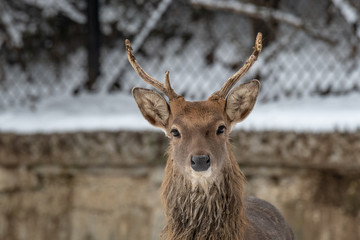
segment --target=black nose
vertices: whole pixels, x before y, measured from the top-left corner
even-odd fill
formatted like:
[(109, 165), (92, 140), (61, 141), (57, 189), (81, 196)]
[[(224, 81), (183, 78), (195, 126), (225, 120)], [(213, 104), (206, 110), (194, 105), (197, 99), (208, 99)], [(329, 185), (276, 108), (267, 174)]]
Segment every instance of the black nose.
[(210, 159), (209, 155), (195, 155), (191, 157), (191, 166), (193, 169), (194, 170), (198, 172), (202, 171), (206, 171), (210, 166)]

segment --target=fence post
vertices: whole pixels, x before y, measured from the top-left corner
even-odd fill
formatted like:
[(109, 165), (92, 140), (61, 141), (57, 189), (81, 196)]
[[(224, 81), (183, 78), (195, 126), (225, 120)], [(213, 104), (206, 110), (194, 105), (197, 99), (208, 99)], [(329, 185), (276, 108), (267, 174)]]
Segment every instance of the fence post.
[(88, 67), (87, 65), (88, 73), (88, 78), (85, 84), (85, 89), (88, 91), (95, 91), (95, 86), (96, 80), (100, 73), (100, 65), (99, 61), (100, 53), (100, 35), (99, 12), (99, 0), (87, 0), (87, 17), (88, 39), (88, 51), (87, 49), (88, 55)]

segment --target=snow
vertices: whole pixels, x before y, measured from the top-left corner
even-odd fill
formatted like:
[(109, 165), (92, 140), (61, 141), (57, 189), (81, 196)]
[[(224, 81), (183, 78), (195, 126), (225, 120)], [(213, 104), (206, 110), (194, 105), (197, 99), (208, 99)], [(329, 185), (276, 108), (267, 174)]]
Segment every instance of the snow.
[(237, 127), (246, 129), (265, 130), (296, 131), (328, 132), (336, 130), (339, 131), (355, 131), (360, 129), (360, 111), (359, 106), (360, 98), (360, 94), (351, 94), (346, 96), (342, 96), (325, 98), (316, 97), (297, 99), (287, 99), (289, 100), (256, 105), (253, 111), (241, 126), (241, 123)]
[[(8, 1), (0, 1), (0, 24), (5, 28), (0, 30), (2, 36), (6, 31), (9, 39), (4, 38), (10, 42), (10, 45), (19, 48), (23, 47), (24, 35), (31, 33), (34, 34), (38, 34), (36, 30), (43, 32), (47, 30), (41, 29), (45, 27), (47, 22), (41, 21), (45, 24), (39, 24), (34, 21), (32, 11), (27, 12), (27, 7), (35, 7), (41, 10), (41, 14), (43, 18), (47, 18), (55, 16), (60, 13), (78, 24), (84, 24), (86, 21), (86, 17), (80, 10), (76, 8), (74, 3), (69, 0), (24, 0), (20, 1), (16, 1), (16, 4), (9, 4)], [(0, 45), (5, 39), (0, 35)]]
[(0, 113), (4, 108), (11, 107), (11, 103), (24, 103), (28, 107), (34, 105), (40, 99), (46, 102), (46, 98), (52, 95), (57, 95), (64, 92), (69, 93), (82, 83), (86, 76), (86, 73), (83, 68), (86, 57), (85, 49), (80, 48), (70, 53), (68, 59), (64, 59), (59, 65), (45, 57), (40, 53), (37, 60), (28, 63), (26, 69), (22, 68), (20, 64), (8, 64), (5, 60), (3, 63), (3, 73), (5, 77), (0, 88), (0, 95), (1, 99), (0, 104)]
[(355, 24), (359, 18), (356, 8), (351, 5), (348, 1), (344, 0), (332, 0), (333, 4), (341, 11), (341, 13), (344, 17), (348, 23)]
[[(134, 131), (157, 130), (143, 119), (131, 95), (123, 94), (103, 95), (99, 94), (95, 95), (84, 95), (75, 98), (65, 95), (61, 97), (57, 96), (52, 97), (40, 102), (35, 110), (23, 107), (16, 107), (0, 112), (0, 132), (12, 132), (20, 134), (64, 132), (87, 131), (114, 131), (127, 130)], [(295, 131), (300, 132), (308, 131), (315, 132), (327, 132), (336, 130), (341, 131), (354, 131), (360, 129), (360, 111), (358, 105), (360, 101), (360, 95), (351, 94), (346, 96), (326, 98), (306, 98), (267, 103), (265, 104), (257, 103), (253, 111), (250, 115), (244, 122), (237, 125), (234, 129), (241, 129), (261, 131), (266, 130)]]
[[(4, 11), (1, 15), (0, 18), (0, 22), (2, 22), (5, 26), (6, 30), (8, 33), (12, 41), (15, 46), (22, 46), (22, 43), (21, 34), (25, 29), (24, 25), (20, 23), (14, 23), (14, 20), (12, 14)], [(0, 7), (4, 7), (5, 6), (1, 6), (0, 4)]]
[[(60, 93), (69, 94), (86, 79), (86, 50), (81, 48), (69, 54), (67, 60), (58, 65), (43, 57), (28, 64), (25, 70), (18, 65), (3, 64), (4, 74), (8, 76), (0, 88), (1, 99), (27, 104), (22, 107), (3, 104), (4, 108), (0, 105), (0, 132), (34, 133), (39, 132), (100, 131), (133, 130), (139, 131), (156, 129), (143, 119), (132, 97), (127, 94), (133, 86), (147, 86), (131, 68), (125, 52), (123, 39), (119, 39), (119, 43), (112, 47), (102, 49), (100, 85), (100, 93), (96, 95), (84, 95), (74, 98)], [(356, 104), (360, 102), (359, 93), (347, 96), (315, 97), (316, 94), (325, 93), (331, 88), (331, 94), (344, 94), (359, 89), (359, 78), (360, 70), (355, 63), (359, 62), (360, 56), (349, 58), (352, 50), (344, 40), (334, 47), (321, 41), (317, 41), (292, 27), (283, 24), (278, 27), (278, 39), (263, 50), (259, 59), (244, 79), (258, 76), (262, 83), (262, 91), (258, 99), (269, 103), (257, 104), (252, 114), (242, 123), (237, 125), (236, 129), (261, 130), (320, 131), (353, 131), (359, 128), (360, 122), (359, 111)], [(148, 35), (162, 21), (162, 16), (173, 0), (161, 0), (151, 13), (145, 26), (140, 26), (143, 21), (118, 21), (118, 24), (126, 24), (129, 32), (140, 32), (132, 41), (135, 54), (139, 62), (150, 75), (158, 79), (163, 79), (165, 70), (170, 70), (170, 79), (175, 90), (190, 99), (203, 99), (208, 94), (220, 88), (226, 78), (231, 76), (234, 72), (229, 66), (245, 61), (254, 41), (250, 38), (253, 34), (249, 18), (236, 18), (230, 14), (221, 15), (212, 22), (210, 32), (206, 21), (199, 21), (187, 26), (181, 31), (194, 33), (189, 43), (184, 45), (180, 32), (166, 42), (164, 47), (160, 38)], [(80, 23), (84, 21), (83, 15), (70, 0), (24, 0), (22, 1), (39, 7), (46, 7), (41, 14), (49, 15), (61, 12), (74, 21)], [(3, 23), (18, 24), (13, 28), (8, 27), (7, 31), (15, 31), (10, 36), (21, 43), (27, 15), (14, 14), (17, 19), (7, 19), (10, 15), (3, 14), (0, 18)], [(108, 27), (124, 12), (131, 15), (131, 11), (120, 7), (103, 8), (102, 20)], [(358, 14), (349, 8), (346, 0), (332, 0), (349, 22), (359, 21)], [(109, 85), (119, 78), (121, 82), (121, 94), (106, 95)], [(214, 63), (208, 64), (204, 58), (213, 47), (217, 44), (214, 54)], [(298, 23), (289, 15), (282, 16), (280, 12), (271, 12), (286, 22)], [(191, 18), (184, 15), (185, 11), (173, 11), (173, 18)], [(252, 12), (253, 5), (245, 5), (244, 11)], [(205, 0), (192, 0), (193, 3), (216, 2)], [(135, 51), (141, 47), (145, 49), (147, 54)], [(3, 34), (0, 38), (0, 44), (7, 36)], [(295, 99), (298, 94), (301, 93), (302, 99)]]
[(343, 0), (332, 0), (332, 2), (336, 8), (337, 7), (340, 10), (341, 14), (347, 22), (353, 25), (355, 25), (356, 29), (355, 32), (356, 36), (360, 39), (360, 26), (356, 26), (358, 22), (359, 24), (360, 18), (360, 14), (357, 9), (348, 2), (349, 1)]
[(119, 130), (123, 129), (132, 130), (137, 130), (152, 129), (147, 122), (141, 118), (141, 114), (137, 110), (137, 106), (131, 96), (123, 94), (115, 95), (84, 95), (74, 98), (70, 96), (47, 98), (46, 101), (41, 101), (34, 110), (24, 107), (16, 107), (0, 112), (0, 132), (32, 133), (38, 133), (84, 131), (109, 130)]
[(302, 20), (294, 15), (289, 13), (278, 10), (265, 7), (261, 7), (251, 3), (245, 3), (238, 1), (226, 1), (204, 0), (191, 0), (191, 4), (211, 9), (217, 9), (228, 10), (241, 13), (252, 17), (264, 19), (276, 19), (277, 21), (286, 23), (296, 27), (302, 27), (304, 24)]
[(60, 12), (64, 14), (72, 20), (80, 24), (84, 24), (86, 22), (86, 18), (85, 15), (78, 10), (67, 0), (22, 0), (27, 4), (39, 7), (42, 11), (44, 16), (47, 17), (55, 16), (58, 12)]
[[(138, 32), (132, 44), (133, 51), (136, 52), (143, 43), (150, 33), (155, 27), (157, 23), (161, 18), (161, 17), (165, 12), (169, 6), (171, 4), (172, 0), (162, 0), (157, 7), (158, 8), (154, 11), (153, 11), (151, 15), (142, 28), (136, 27), (136, 32)], [(102, 79), (104, 82), (102, 90), (102, 92), (106, 92), (106, 86), (108, 86), (109, 82), (105, 80), (111, 80), (115, 77), (117, 73), (121, 71), (123, 67), (127, 62), (127, 57), (124, 53), (123, 57), (119, 58), (120, 60), (118, 65), (120, 66), (118, 70), (112, 71), (107, 72), (107, 78)]]

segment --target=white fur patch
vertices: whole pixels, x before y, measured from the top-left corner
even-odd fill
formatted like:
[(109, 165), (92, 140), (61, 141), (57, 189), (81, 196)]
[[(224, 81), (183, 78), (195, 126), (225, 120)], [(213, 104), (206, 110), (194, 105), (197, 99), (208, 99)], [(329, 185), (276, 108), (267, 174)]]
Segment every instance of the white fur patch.
[(211, 166), (209, 169), (205, 171), (197, 172), (191, 169), (190, 170), (190, 178), (192, 186), (192, 190), (194, 191), (197, 187), (201, 187), (207, 195), (209, 190), (209, 189), (213, 184), (216, 180), (216, 177), (215, 177), (211, 168)]

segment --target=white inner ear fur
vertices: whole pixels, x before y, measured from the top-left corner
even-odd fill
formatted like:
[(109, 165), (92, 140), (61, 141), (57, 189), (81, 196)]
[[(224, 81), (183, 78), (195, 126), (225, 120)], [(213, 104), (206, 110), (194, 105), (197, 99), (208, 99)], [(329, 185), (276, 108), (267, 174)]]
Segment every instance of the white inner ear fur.
[(260, 82), (257, 80), (252, 80), (252, 81), (240, 85), (235, 88), (231, 92), (228, 96), (226, 102), (226, 112), (228, 116), (231, 121), (231, 125), (233, 126), (237, 123), (245, 119), (249, 114), (252, 110), (255, 104), (258, 94), (260, 87)]
[(160, 122), (162, 125), (166, 125), (169, 117), (169, 114), (167, 104), (156, 96), (151, 94), (145, 96), (145, 100), (143, 106), (143, 107), (148, 114), (154, 118), (156, 122)]
[(133, 88), (133, 95), (144, 118), (150, 123), (155, 126), (165, 129), (169, 119), (170, 115), (169, 107), (165, 99), (161, 95), (154, 91), (148, 89), (138, 88)]

